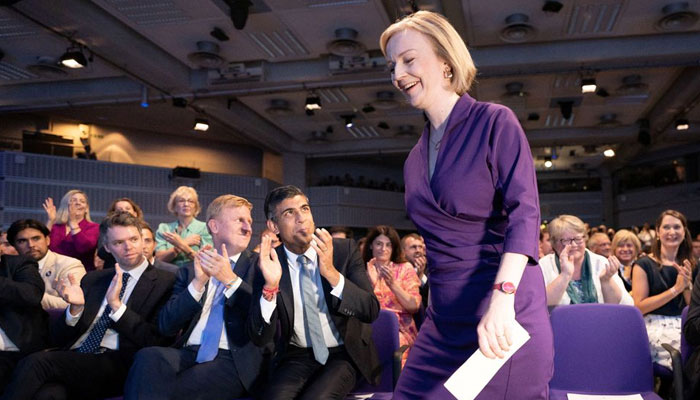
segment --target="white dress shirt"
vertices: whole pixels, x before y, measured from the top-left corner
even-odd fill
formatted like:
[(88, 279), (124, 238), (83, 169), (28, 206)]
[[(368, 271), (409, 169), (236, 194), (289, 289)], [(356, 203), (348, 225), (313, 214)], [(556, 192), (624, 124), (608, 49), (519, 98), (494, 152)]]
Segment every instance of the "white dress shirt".
[[(201, 338), (210, 314), (213, 300), (215, 295), (218, 280), (211, 276), (208, 283), (207, 294), (200, 317), (189, 337), (186, 344), (188, 346), (201, 344)], [(235, 283), (229, 288), (224, 290), (223, 293), (226, 299), (230, 298), (233, 294), (240, 286), (243, 280), (239, 276)], [(188, 291), (194, 300), (198, 302), (200, 301), (205, 291), (204, 287), (201, 292), (196, 290), (192, 282), (188, 286)], [(228, 350), (229, 346), (224, 322), (218, 348)], [(230, 257), (230, 262), (235, 264), (239, 258), (241, 253)]]
[[(109, 316), (115, 323), (121, 318), (127, 309), (126, 305), (139, 279), (148, 266), (148, 261), (144, 258), (143, 262), (137, 267), (129, 271), (123, 271), (130, 275), (123, 296), (121, 300), (122, 304), (116, 311), (110, 311)], [(107, 329), (101, 342), (100, 346), (113, 350), (119, 350), (119, 335), (114, 329)], [(106, 293), (101, 305), (91, 324), (84, 334), (70, 348), (76, 350), (88, 336), (92, 329), (103, 313), (107, 305)], [(75, 326), (82, 315), (84, 309), (78, 315), (74, 316), (70, 313), (70, 307), (66, 308), (66, 324), (70, 326)]]
[[(287, 256), (288, 264), (293, 291), (294, 307), (294, 332), (291, 338), (291, 343), (296, 346), (304, 348), (311, 347), (306, 335), (304, 324), (304, 309), (302, 297), (302, 292), (300, 276), (300, 266), (297, 261), (300, 255), (293, 253), (285, 246), (284, 250)], [(313, 278), (316, 288), (316, 300), (319, 305), (320, 311), (319, 315), (324, 339), (326, 346), (330, 348), (340, 346), (343, 342), (341, 336), (331, 319), (323, 290), (322, 282), (318, 266), (318, 258), (315, 250), (311, 246), (304, 254), (310, 261), (308, 265), (314, 274)], [(260, 300), (262, 316), (266, 323), (270, 324), (270, 319), (276, 307), (276, 301), (268, 302), (262, 296)], [(342, 299), (342, 293), (344, 286), (344, 278), (341, 273), (338, 285), (335, 286), (330, 293), (339, 299)]]
[(14, 344), (6, 334), (2, 328), (0, 326), (0, 351), (7, 351), (18, 352), (19, 348)]

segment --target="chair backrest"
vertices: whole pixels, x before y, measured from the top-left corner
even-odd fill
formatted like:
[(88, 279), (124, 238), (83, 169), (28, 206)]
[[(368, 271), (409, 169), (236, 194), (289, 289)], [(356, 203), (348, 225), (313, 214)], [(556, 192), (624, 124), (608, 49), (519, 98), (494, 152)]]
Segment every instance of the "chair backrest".
[(635, 307), (624, 305), (600, 304), (579, 304), (556, 307), (551, 314), (551, 320), (554, 336), (554, 374), (549, 388), (591, 393), (592, 388), (596, 393), (617, 394), (636, 392), (644, 392), (653, 390), (653, 371), (648, 338), (645, 325), (640, 311)]
[[(687, 341), (682, 330), (681, 337), (681, 349), (680, 349), (683, 365), (685, 365), (688, 359), (692, 353), (694, 349)], [(684, 326), (686, 321), (689, 308), (687, 305), (683, 310), (681, 315), (682, 327)]]
[(393, 354), (399, 347), (399, 329), (398, 318), (393, 312), (385, 310), (380, 310), (379, 316), (372, 325), (372, 337), (375, 344), (382, 369), (380, 382), (378, 386), (371, 385), (363, 379), (359, 378), (356, 386), (352, 392), (393, 392)]

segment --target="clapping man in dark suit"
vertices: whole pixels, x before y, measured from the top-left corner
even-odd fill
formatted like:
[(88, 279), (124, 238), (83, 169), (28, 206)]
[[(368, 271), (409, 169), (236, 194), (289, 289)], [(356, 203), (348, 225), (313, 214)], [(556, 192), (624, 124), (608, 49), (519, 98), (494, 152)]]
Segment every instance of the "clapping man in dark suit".
[[(249, 333), (256, 344), (263, 346), (273, 342), (279, 336), (273, 370), (261, 399), (343, 399), (354, 386), (359, 374), (372, 383), (377, 383), (380, 371), (375, 347), (371, 337), (371, 323), (378, 317), (380, 308), (357, 248), (350, 239), (333, 239), (326, 230), (316, 229), (307, 197), (295, 186), (284, 186), (273, 190), (266, 198), (265, 207), (268, 228), (278, 235), (283, 245), (275, 249), (271, 249), (271, 240), (268, 236), (262, 239), (259, 267), (248, 325)], [(277, 336), (278, 325), (281, 330)]]
[(205, 248), (197, 254), (193, 264), (180, 268), (171, 299), (160, 313), (159, 327), (164, 334), (171, 335), (184, 331), (174, 348), (152, 347), (140, 351), (129, 374), (125, 390), (125, 399), (214, 399), (229, 399), (247, 396), (259, 388), (264, 350), (253, 345), (245, 330), (245, 323), (251, 303), (252, 282), (255, 271), (250, 252), (246, 251), (252, 232), (252, 204), (245, 199), (234, 195), (222, 195), (215, 199), (207, 209), (207, 227), (212, 236), (215, 249)]
[(2, 255), (0, 262), (0, 394), (8, 382), (13, 370), (20, 359), (30, 353), (46, 347), (48, 342), (48, 316), (42, 308), (41, 303), (44, 292), (44, 282), (39, 274), (37, 262), (32, 259), (14, 255)]
[(58, 321), (52, 334), (58, 345), (63, 346), (62, 350), (36, 353), (24, 358), (18, 365), (2, 399), (63, 398), (95, 398), (110, 397), (121, 394), (124, 382), (135, 352), (143, 347), (162, 344), (165, 338), (158, 333), (156, 324), (157, 312), (169, 298), (174, 280), (174, 274), (153, 268), (143, 256), (143, 245), (140, 220), (127, 213), (119, 213), (108, 216), (100, 226), (101, 235), (106, 238), (105, 247), (115, 258), (118, 264), (114, 269), (95, 271), (85, 276), (79, 284), (73, 276), (59, 285), (58, 291), (68, 304), (65, 317)]

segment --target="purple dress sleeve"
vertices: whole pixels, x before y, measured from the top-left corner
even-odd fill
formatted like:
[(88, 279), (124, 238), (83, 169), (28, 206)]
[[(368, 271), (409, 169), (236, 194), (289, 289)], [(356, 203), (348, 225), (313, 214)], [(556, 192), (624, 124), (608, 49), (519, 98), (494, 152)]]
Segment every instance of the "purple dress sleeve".
[(508, 221), (504, 241), (504, 251), (526, 255), (530, 258), (530, 263), (536, 264), (538, 259), (538, 229), (540, 221), (536, 175), (530, 149), (524, 133), (515, 115), (508, 108), (502, 108), (495, 115), (493, 134), (490, 140), (487, 159), (491, 166), (492, 176), (496, 189), (502, 197), (503, 208), (508, 217)]
[(94, 270), (94, 254), (96, 249), (99, 236), (99, 225), (95, 223), (84, 220), (79, 223), (80, 231), (74, 235), (66, 232), (66, 224), (53, 224), (50, 235), (50, 249), (55, 252), (61, 254), (79, 259), (85, 267), (87, 271)]

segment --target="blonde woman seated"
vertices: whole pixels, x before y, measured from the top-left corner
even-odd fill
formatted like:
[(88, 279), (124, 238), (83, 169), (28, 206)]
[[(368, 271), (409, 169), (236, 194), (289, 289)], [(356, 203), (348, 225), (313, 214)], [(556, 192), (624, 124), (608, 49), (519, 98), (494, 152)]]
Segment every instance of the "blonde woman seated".
[(382, 309), (394, 312), (397, 316), (399, 323), (399, 330), (400, 346), (407, 345), (408, 349), (403, 353), (402, 366), (405, 364), (410, 348), (413, 344), (418, 332), (412, 315), (419, 311), (421, 301), (421, 297), (419, 293), (420, 281), (415, 271), (410, 263), (404, 262), (398, 234), (395, 229), (389, 226), (380, 225), (370, 229), (366, 237), (366, 244), (362, 253), (374, 291)]
[(641, 243), (636, 234), (629, 230), (621, 229), (614, 236), (612, 240), (611, 251), (614, 256), (620, 261), (621, 265), (618, 273), (622, 279), (627, 291), (631, 291), (632, 285), (632, 274), (634, 263), (637, 259), (641, 251)]
[(585, 248), (586, 239), (586, 230), (583, 222), (577, 217), (570, 215), (561, 215), (549, 223), (550, 238), (554, 253), (540, 259), (539, 264), (544, 276), (547, 294), (547, 302), (548, 306), (587, 303), (604, 303), (634, 305), (633, 299), (625, 289), (623, 282), (617, 273), (621, 263), (614, 255), (607, 258), (591, 252)]
[(186, 186), (179, 186), (171, 195), (167, 205), (168, 211), (177, 217), (176, 221), (160, 224), (156, 233), (156, 242), (155, 257), (160, 260), (182, 266), (191, 261), (196, 253), (207, 244), (212, 245), (212, 238), (204, 222), (194, 219), (201, 211), (197, 193), (193, 188)]

